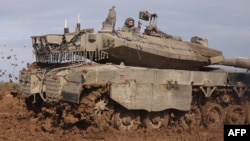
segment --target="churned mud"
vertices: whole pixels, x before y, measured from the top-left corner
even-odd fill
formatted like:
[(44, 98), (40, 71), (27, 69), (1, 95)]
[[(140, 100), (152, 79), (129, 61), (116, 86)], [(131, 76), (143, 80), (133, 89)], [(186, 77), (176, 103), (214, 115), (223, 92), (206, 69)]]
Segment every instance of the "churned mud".
[(25, 99), (25, 95), (19, 94), (16, 90), (4, 83), (1, 84), (0, 97), (0, 141), (25, 141), (29, 140), (38, 141), (52, 141), (56, 140), (65, 141), (80, 141), (91, 140), (114, 141), (126, 141), (130, 140), (141, 141), (156, 141), (160, 140), (171, 141), (209, 141), (207, 140), (216, 141), (223, 141), (223, 129), (214, 130), (208, 131), (200, 127), (195, 128), (191, 131), (183, 132), (176, 126), (176, 130), (160, 129), (151, 130), (143, 128), (139, 128), (138, 130), (134, 131), (123, 131), (112, 127), (98, 128), (95, 126), (84, 125), (85, 123), (78, 123), (78, 125), (73, 125), (65, 127), (58, 127), (52, 124), (52, 119), (43, 115), (39, 114), (34, 114), (34, 111), (29, 111), (26, 106)]

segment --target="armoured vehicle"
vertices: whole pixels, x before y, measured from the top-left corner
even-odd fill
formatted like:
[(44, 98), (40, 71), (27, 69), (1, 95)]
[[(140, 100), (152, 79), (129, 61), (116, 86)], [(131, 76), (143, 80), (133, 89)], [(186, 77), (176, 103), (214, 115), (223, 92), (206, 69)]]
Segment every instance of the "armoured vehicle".
[(183, 41), (180, 37), (166, 34), (157, 27), (157, 14), (144, 11), (139, 11), (139, 19), (148, 21), (149, 25), (141, 33), (141, 21), (135, 28), (135, 20), (130, 17), (126, 19), (123, 27), (115, 30), (116, 18), (115, 7), (112, 7), (102, 25), (101, 31), (96, 32), (92, 29), (81, 29), (78, 21), (75, 31), (70, 32), (66, 25), (63, 34), (49, 34), (31, 37), (35, 55), (36, 61), (24, 69), (20, 71), (19, 80), (21, 87), (21, 92), (27, 94), (27, 103), (29, 108), (52, 119), (51, 125), (58, 126), (78, 125), (79, 128), (86, 128), (92, 126), (103, 129), (112, 127), (123, 130), (135, 130), (139, 128), (152, 129), (179, 129), (183, 131), (190, 130), (195, 127), (204, 127), (208, 129), (220, 128), (225, 124), (249, 124), (249, 110), (250, 92), (250, 73), (241, 71), (235, 71), (218, 66), (229, 66), (250, 69), (250, 59), (238, 57), (231, 59), (225, 59), (221, 51), (208, 47), (207, 40), (196, 36), (192, 37), (190, 41)]

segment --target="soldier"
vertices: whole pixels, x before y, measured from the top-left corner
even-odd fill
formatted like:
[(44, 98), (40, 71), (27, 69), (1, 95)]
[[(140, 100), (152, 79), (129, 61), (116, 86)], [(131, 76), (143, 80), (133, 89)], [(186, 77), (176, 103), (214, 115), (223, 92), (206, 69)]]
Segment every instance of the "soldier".
[(141, 33), (140, 32), (140, 31), (142, 23), (139, 21), (138, 22), (138, 26), (136, 27), (134, 27), (134, 19), (132, 18), (127, 18), (125, 21), (124, 25), (121, 30), (127, 32)]
[(132, 18), (127, 18), (125, 21), (124, 25), (121, 30), (124, 31), (129, 32), (133, 30), (134, 26), (134, 19)]

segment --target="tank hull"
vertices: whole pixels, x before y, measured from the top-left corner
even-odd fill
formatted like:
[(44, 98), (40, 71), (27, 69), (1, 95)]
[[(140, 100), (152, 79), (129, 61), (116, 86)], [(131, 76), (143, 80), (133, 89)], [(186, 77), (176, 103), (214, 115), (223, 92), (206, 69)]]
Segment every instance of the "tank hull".
[[(69, 115), (60, 115), (64, 117), (69, 116), (76, 118), (72, 123), (87, 119), (93, 122), (92, 118), (100, 118), (99, 112), (102, 113), (106, 111), (104, 109), (109, 108), (109, 111), (106, 124), (113, 122), (117, 122), (115, 119), (121, 120), (121, 114), (129, 113), (128, 118), (134, 118), (134, 123), (137, 119), (138, 126), (147, 126), (144, 128), (160, 128), (164, 125), (153, 124), (150, 117), (159, 118), (158, 116), (170, 123), (169, 116), (172, 114), (184, 123), (188, 125), (189, 121), (184, 117), (196, 114), (200, 118), (200, 124), (204, 121), (204, 126), (208, 128), (220, 128), (224, 123), (231, 124), (245, 124), (249, 122), (246, 114), (244, 103), (248, 103), (250, 99), (250, 73), (229, 72), (224, 70), (211, 71), (193, 71), (165, 69), (152, 69), (137, 67), (130, 67), (122, 65), (105, 65), (93, 64), (91, 65), (76, 65), (65, 66), (61, 68), (51, 68), (49, 72), (42, 68), (23, 71), (20, 72), (20, 77), (21, 91), (31, 97), (40, 97), (47, 104), (54, 103), (58, 103), (59, 109), (64, 109), (66, 104), (62, 107), (61, 103), (67, 103), (72, 106), (72, 103), (76, 109), (72, 109)], [(214, 108), (218, 110), (220, 119), (215, 123), (207, 120)], [(115, 128), (121, 127), (127, 130), (131, 130), (131, 127), (126, 124), (114, 123)], [(234, 114), (240, 114), (240, 117), (244, 117), (233, 122)], [(100, 124), (98, 119), (92, 124)], [(236, 108), (235, 112), (229, 109)], [(150, 125), (143, 125), (146, 123), (150, 122)], [(228, 112), (228, 115), (223, 114)]]

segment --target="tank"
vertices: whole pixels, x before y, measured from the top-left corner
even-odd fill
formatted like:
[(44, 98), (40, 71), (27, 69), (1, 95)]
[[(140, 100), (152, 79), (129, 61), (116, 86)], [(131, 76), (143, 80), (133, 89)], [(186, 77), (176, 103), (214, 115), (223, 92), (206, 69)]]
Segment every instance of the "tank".
[(140, 31), (142, 25), (139, 20), (136, 28), (134, 18), (126, 17), (122, 28), (116, 30), (116, 13), (114, 5), (109, 11), (108, 15), (102, 23), (101, 31), (95, 32), (93, 28), (81, 29), (78, 21), (75, 31), (70, 32), (65, 21), (64, 34), (48, 34), (40, 36), (31, 36), (36, 61), (19, 72), (20, 92), (27, 94), (26, 103), (29, 109), (34, 111), (35, 115), (44, 118), (51, 118), (50, 126), (70, 127), (75, 126), (81, 129), (92, 127), (101, 129), (114, 128), (120, 130), (137, 130), (138, 128), (168, 130), (190, 131), (197, 127), (203, 127), (207, 129), (221, 129), (224, 124), (250, 124), (249, 106), (250, 98), (250, 73), (241, 71), (236, 71), (217, 66), (229, 66), (250, 69), (250, 59), (239, 57), (230, 59), (224, 58), (222, 52), (208, 46), (208, 40), (197, 36), (192, 37), (190, 41), (183, 41), (180, 37), (166, 34), (157, 27), (158, 14), (145, 11), (139, 11), (139, 19), (150, 22), (144, 31)]

